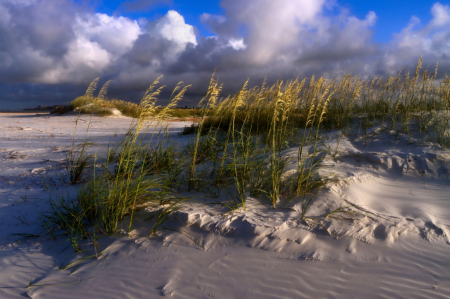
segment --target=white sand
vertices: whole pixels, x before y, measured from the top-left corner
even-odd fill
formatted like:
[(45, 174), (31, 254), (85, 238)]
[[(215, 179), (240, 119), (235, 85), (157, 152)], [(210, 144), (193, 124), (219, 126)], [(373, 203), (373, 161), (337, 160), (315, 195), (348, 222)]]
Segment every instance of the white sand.
[[(327, 218), (322, 221), (328, 230), (307, 227), (301, 220), (300, 203), (288, 209), (269, 209), (254, 198), (247, 201), (248, 209), (235, 214), (231, 219), (214, 206), (193, 205), (185, 207), (171, 225), (177, 225), (196, 239), (205, 249), (198, 248), (185, 236), (179, 233), (163, 233), (158, 240), (134, 237), (105, 238), (100, 242), (106, 258), (83, 263), (71, 276), (69, 270), (59, 272), (58, 267), (74, 252), (67, 242), (48, 249), (56, 243), (46, 239), (27, 241), (17, 245), (9, 234), (34, 231), (39, 226), (38, 213), (47, 210), (49, 194), (44, 190), (42, 176), (46, 177), (55, 191), (74, 194), (74, 186), (68, 187), (58, 181), (57, 174), (63, 172), (65, 153), (71, 148), (76, 115), (56, 116), (25, 114), (0, 114), (0, 294), (0, 298), (154, 298), (165, 296), (176, 298), (450, 298), (450, 182), (447, 171), (450, 159), (448, 151), (436, 149), (429, 144), (409, 143), (405, 135), (395, 140), (395, 132), (378, 134), (364, 148), (364, 140), (357, 138), (357, 133), (342, 138), (338, 149), (342, 152), (336, 160), (327, 157), (321, 175), (333, 174), (335, 178), (319, 195), (308, 212), (309, 216), (321, 215), (340, 206), (357, 205), (364, 216), (355, 222)], [(119, 141), (130, 125), (130, 119), (93, 117), (88, 137), (96, 143), (99, 152), (104, 151), (109, 142)], [(170, 124), (174, 140), (184, 144), (189, 138), (176, 135), (188, 123), (174, 122)], [(76, 137), (77, 143), (84, 138), (90, 117), (84, 115), (79, 122)], [(297, 156), (293, 149), (285, 151), (285, 155)], [(30, 281), (39, 286), (27, 288)]]

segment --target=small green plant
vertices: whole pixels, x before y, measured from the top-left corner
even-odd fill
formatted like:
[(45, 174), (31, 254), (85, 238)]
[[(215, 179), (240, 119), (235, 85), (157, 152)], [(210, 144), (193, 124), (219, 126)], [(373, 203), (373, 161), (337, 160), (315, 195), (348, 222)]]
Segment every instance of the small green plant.
[(92, 154), (88, 154), (88, 149), (92, 144), (88, 142), (87, 138), (87, 134), (89, 130), (90, 122), (89, 123), (84, 140), (80, 145), (75, 145), (75, 137), (76, 129), (78, 124), (79, 118), (77, 118), (74, 132), (71, 150), (66, 157), (66, 169), (68, 173), (69, 179), (69, 183), (75, 184), (81, 180), (82, 174), (83, 172), (89, 165), (94, 156)]
[(161, 230), (176, 230), (170, 227), (164, 226), (164, 224), (169, 218), (172, 214), (180, 209), (180, 205), (183, 200), (184, 199), (182, 199), (170, 203), (161, 210), (151, 214), (145, 219), (148, 220), (155, 218), (155, 220), (151, 229), (149, 233), (149, 237)]

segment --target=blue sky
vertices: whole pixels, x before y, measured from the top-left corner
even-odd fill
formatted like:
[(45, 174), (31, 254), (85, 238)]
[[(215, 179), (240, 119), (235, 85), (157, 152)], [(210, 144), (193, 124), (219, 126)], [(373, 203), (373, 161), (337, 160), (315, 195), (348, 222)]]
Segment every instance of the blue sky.
[[(427, 23), (431, 18), (430, 10), (432, 6), (436, 1), (418, 0), (382, 0), (372, 1), (350, 0), (340, 0), (335, 4), (349, 10), (351, 14), (363, 19), (370, 11), (374, 11), (379, 19), (374, 27), (374, 41), (383, 43), (387, 42), (391, 39), (393, 34), (399, 32), (408, 23), (412, 16), (418, 17), (423, 23)], [(223, 14), (224, 12), (220, 5), (220, 0), (211, 0), (207, 1), (203, 0), (192, 1), (186, 0), (176, 0), (152, 4), (147, 5), (146, 9), (129, 11), (125, 6), (126, 1), (118, 0), (110, 0), (97, 3), (94, 6), (96, 11), (108, 14), (118, 13), (125, 16), (136, 19), (142, 17), (152, 19), (158, 18), (166, 14), (168, 10), (173, 9), (180, 13), (185, 19), (187, 23), (195, 26), (201, 35), (208, 35), (212, 33), (200, 23), (200, 15), (204, 13), (215, 14)], [(449, 4), (450, 1), (438, 1), (442, 4)], [(147, 1), (151, 3), (155, 1)]]
[(109, 0), (0, 0), (0, 102), (3, 107), (25, 107), (42, 104), (63, 104), (82, 94), (93, 79), (101, 77), (100, 83), (112, 79), (109, 96), (129, 100), (137, 101), (150, 82), (162, 75), (169, 91), (179, 80), (192, 85), (186, 96), (194, 101), (203, 95), (211, 74), (215, 71), (224, 84), (224, 93), (235, 92), (248, 77), (251, 84), (259, 84), (265, 77), (273, 81), (280, 77), (287, 78), (319, 76), (334, 78), (347, 74), (357, 75), (363, 78), (386, 77), (404, 68), (414, 68), (422, 54), (425, 66), (439, 64), (439, 79), (450, 73), (450, 1), (388, 0), (373, 1), (349, 0), (231, 0), (188, 1), (184, 0), (135, 0), (131, 1)]
[[(170, 1), (145, 5), (143, 9), (139, 10), (127, 8), (127, 1), (117, 0), (98, 2), (95, 6), (97, 11), (111, 15), (115, 13), (135, 19), (142, 18), (147, 18), (153, 20), (161, 17), (166, 14), (170, 10), (175, 10), (181, 14), (189, 24), (193, 25), (198, 29), (200, 34), (207, 35), (211, 33), (208, 29), (201, 25), (200, 21), (200, 17), (203, 13), (216, 14), (222, 14), (223, 10), (220, 6), (220, 0), (200, 1), (190, 1), (186, 0), (176, 1)], [(155, 1), (146, 1), (151, 2)]]
[[(347, 0), (339, 2), (342, 6), (348, 8), (350, 12), (358, 17), (363, 18), (370, 11), (374, 11), (378, 17), (377, 23), (374, 27), (375, 32), (374, 37), (375, 41), (380, 42), (387, 42), (392, 38), (392, 34), (400, 31), (409, 21), (412, 16), (415, 16), (421, 19), (422, 23), (427, 23), (431, 18), (430, 10), (432, 6), (436, 1), (420, 0), (378, 0), (374, 1), (354, 0)], [(442, 4), (448, 4), (450, 1), (438, 1)]]

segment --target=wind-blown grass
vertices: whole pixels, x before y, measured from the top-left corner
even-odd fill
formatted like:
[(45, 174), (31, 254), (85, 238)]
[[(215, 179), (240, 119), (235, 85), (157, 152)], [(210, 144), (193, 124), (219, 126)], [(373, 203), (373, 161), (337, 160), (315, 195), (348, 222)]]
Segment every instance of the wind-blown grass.
[[(319, 219), (308, 217), (308, 210), (328, 178), (318, 175), (322, 162), (329, 156), (336, 160), (339, 154), (339, 140), (351, 129), (357, 129), (366, 146), (380, 131), (393, 130), (411, 139), (412, 126), (417, 125), (420, 135), (445, 149), (450, 145), (449, 133), (450, 77), (436, 84), (437, 70), (432, 74), (425, 71), (421, 74), (422, 58), (412, 76), (407, 72), (399, 72), (395, 78), (365, 80), (347, 75), (340, 79), (328, 80), (323, 78), (297, 79), (285, 82), (280, 80), (271, 87), (264, 82), (260, 87), (249, 88), (247, 80), (237, 94), (221, 98), (222, 87), (213, 74), (206, 94), (197, 108), (187, 114), (199, 117), (193, 126), (186, 128), (184, 134), (193, 135), (187, 145), (180, 146), (170, 140), (170, 136), (164, 122), (169, 117), (176, 116), (175, 106), (183, 97), (188, 87), (179, 84), (175, 89), (167, 107), (157, 107), (156, 101), (162, 90), (158, 79), (149, 87), (139, 105), (106, 99), (107, 82), (97, 97), (93, 97), (97, 80), (90, 85), (85, 95), (74, 100), (73, 107), (82, 107), (89, 103), (96, 107), (114, 107), (135, 119), (123, 140), (109, 149), (102, 169), (95, 168), (86, 184), (79, 188), (77, 200), (69, 201), (59, 198), (51, 203), (51, 213), (44, 215), (43, 227), (53, 235), (58, 229), (67, 235), (75, 250), (80, 250), (81, 239), (115, 234), (127, 218), (127, 232), (132, 230), (137, 211), (148, 206), (153, 206), (157, 212), (151, 219), (153, 225), (149, 232), (150, 236), (167, 227), (163, 224), (186, 203), (185, 192), (193, 193), (205, 199), (205, 204), (220, 204), (228, 213), (248, 209), (247, 198), (252, 197), (271, 208), (278, 208), (300, 203), (302, 219), (307, 224), (320, 224)], [(68, 164), (72, 183), (77, 182), (90, 157), (87, 153), (86, 139), (76, 159), (72, 151)], [(341, 207), (322, 217), (352, 218), (356, 212), (349, 207)], [(327, 145), (326, 131), (340, 130), (340, 134), (335, 149)], [(288, 175), (285, 167), (292, 162), (296, 162), (296, 169)], [(298, 155), (288, 157), (284, 154), (287, 149), (295, 149)], [(226, 200), (218, 200), (221, 194), (225, 195)]]

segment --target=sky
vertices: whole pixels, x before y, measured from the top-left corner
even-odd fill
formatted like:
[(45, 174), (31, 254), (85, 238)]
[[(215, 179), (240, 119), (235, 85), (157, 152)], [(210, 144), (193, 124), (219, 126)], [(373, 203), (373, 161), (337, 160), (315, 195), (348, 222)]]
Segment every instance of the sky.
[(269, 83), (281, 78), (286, 79), (320, 76), (331, 79), (347, 74), (358, 75), (365, 79), (395, 75), (403, 68), (414, 69), (421, 54), (424, 59), (424, 67), (432, 70), (439, 61), (439, 79), (450, 73), (450, 1), (384, 0), (374, 1), (340, 0), (222, 0), (197, 1), (175, 0), (104, 0), (0, 0), (0, 110), (19, 109), (41, 105), (65, 104), (83, 94), (91, 81), (100, 76), (100, 85), (108, 80), (112, 80), (108, 93), (109, 97), (138, 102), (146, 89), (158, 76), (163, 76), (160, 83), (167, 86), (161, 96), (161, 105), (169, 97), (174, 86), (181, 81), (191, 86), (182, 105), (194, 106), (206, 91), (209, 80), (214, 71), (224, 85), (223, 95), (236, 92), (249, 77), (251, 85), (258, 85), (267, 77)]

